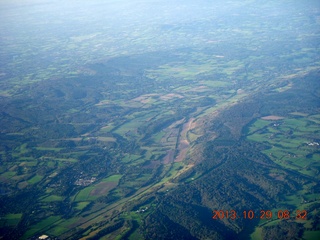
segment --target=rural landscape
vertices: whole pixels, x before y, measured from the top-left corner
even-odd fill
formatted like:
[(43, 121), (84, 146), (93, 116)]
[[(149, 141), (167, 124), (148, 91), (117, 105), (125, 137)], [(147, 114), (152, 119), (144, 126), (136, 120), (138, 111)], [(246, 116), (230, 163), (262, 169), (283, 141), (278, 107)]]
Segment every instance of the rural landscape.
[(320, 238), (320, 7), (319, 1), (287, 0), (201, 1), (136, 0), (102, 1), (15, 0), (0, 2), (0, 235), (0, 239), (106, 239), (253, 239), (297, 239), (316, 240)]

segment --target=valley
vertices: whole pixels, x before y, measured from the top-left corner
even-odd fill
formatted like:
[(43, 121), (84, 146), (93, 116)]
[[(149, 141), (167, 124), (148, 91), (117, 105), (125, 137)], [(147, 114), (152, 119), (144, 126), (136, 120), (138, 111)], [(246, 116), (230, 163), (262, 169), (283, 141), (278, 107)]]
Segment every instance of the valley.
[[(320, 201), (319, 175), (320, 163), (319, 49), (319, 7), (314, 0), (309, 5), (300, 1), (296, 3), (284, 1), (260, 4), (256, 1), (228, 2), (219, 1), (214, 5), (202, 0), (200, 5), (193, 2), (145, 1), (115, 3), (96, 1), (79, 5), (73, 1), (68, 5), (60, 5), (54, 1), (45, 1), (42, 5), (29, 0), (21, 7), (18, 1), (0, 4), (2, 17), (0, 84), (0, 239), (35, 239), (44, 234), (56, 239), (264, 239), (269, 236), (279, 239), (289, 230), (294, 238), (315, 239), (320, 235), (319, 207)], [(276, 216), (279, 211), (307, 211), (307, 219), (257, 219), (212, 219), (214, 210), (243, 212), (269, 210)], [(153, 16), (148, 15), (155, 7), (159, 8)], [(42, 18), (51, 24), (42, 24)]]

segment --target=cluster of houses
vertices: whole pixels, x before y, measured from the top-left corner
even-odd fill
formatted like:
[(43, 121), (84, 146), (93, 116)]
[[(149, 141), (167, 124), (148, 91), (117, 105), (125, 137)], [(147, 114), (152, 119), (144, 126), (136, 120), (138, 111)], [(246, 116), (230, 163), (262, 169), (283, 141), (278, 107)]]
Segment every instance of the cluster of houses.
[(52, 237), (44, 234), (43, 235), (37, 236), (32, 236), (34, 237), (27, 239), (30, 240), (58, 240), (60, 239), (56, 237)]
[(94, 177), (90, 177), (92, 178), (81, 178), (77, 180), (76, 179), (75, 185), (82, 186), (87, 186), (91, 184), (96, 181), (96, 178)]
[(310, 142), (308, 143), (307, 144), (307, 145), (312, 146), (319, 146), (320, 144), (317, 142)]
[(147, 207), (140, 209), (135, 212), (138, 213), (144, 212), (148, 210), (148, 207)]

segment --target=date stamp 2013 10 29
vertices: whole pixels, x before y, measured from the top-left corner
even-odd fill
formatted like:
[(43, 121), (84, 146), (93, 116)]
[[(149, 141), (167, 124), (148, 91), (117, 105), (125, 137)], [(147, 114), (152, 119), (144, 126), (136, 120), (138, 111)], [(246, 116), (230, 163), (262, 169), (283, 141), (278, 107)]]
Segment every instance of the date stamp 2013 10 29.
[(253, 219), (264, 219), (268, 220), (273, 219), (290, 219), (303, 220), (307, 220), (307, 211), (305, 210), (298, 210), (294, 211), (284, 210), (279, 210), (275, 212), (273, 212), (270, 210), (263, 210), (257, 211), (249, 210), (245, 210), (240, 214), (239, 214), (234, 210), (213, 210), (212, 212), (213, 214), (212, 219), (218, 220), (219, 219), (228, 219), (235, 220), (240, 218), (252, 220)]

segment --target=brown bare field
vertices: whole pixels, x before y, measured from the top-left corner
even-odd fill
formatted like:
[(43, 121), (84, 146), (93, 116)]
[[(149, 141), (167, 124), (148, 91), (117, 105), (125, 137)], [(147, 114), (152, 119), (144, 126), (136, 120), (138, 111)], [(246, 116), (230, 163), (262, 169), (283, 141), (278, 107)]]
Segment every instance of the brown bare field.
[(179, 94), (169, 93), (171, 94), (168, 94), (161, 96), (160, 97), (161, 100), (169, 100), (175, 98), (183, 98), (183, 96)]
[(184, 160), (186, 155), (189, 148), (189, 142), (186, 140), (184, 140), (179, 143), (179, 148), (178, 146), (179, 153), (177, 157), (176, 157), (174, 161), (176, 162), (180, 162)]
[(150, 163), (148, 163), (148, 164), (143, 167), (145, 168), (151, 168), (152, 169), (159, 166), (160, 165), (160, 161), (150, 161)]
[(242, 94), (246, 92), (242, 89), (238, 89), (237, 92), (237, 94)]
[(90, 192), (90, 196), (100, 196), (105, 195), (111, 190), (117, 186), (118, 182), (102, 182), (98, 184), (94, 187), (96, 188)]
[(185, 90), (181, 91), (182, 93), (195, 92), (205, 92), (209, 90), (210, 90), (208, 86), (200, 85), (202, 86), (199, 86)]
[(163, 162), (165, 164), (171, 163), (175, 160), (173, 159), (174, 157), (175, 150), (172, 149), (168, 151), (166, 156), (164, 157)]
[(179, 154), (178, 155), (175, 159), (174, 161), (176, 162), (180, 162), (184, 160), (189, 149), (190, 144), (188, 140), (187, 135), (188, 131), (194, 127), (194, 118), (190, 118), (189, 121), (184, 124), (181, 132), (180, 135), (178, 147)]
[(97, 137), (97, 140), (105, 142), (116, 142), (116, 139), (113, 137)]
[(18, 187), (19, 189), (23, 189), (29, 185), (26, 181), (24, 181), (19, 183), (18, 182)]
[(269, 116), (261, 117), (261, 119), (266, 120), (280, 120), (284, 119), (284, 117), (272, 115)]
[(76, 141), (80, 141), (84, 139), (79, 137), (77, 138), (70, 138), (60, 139), (63, 140), (67, 140)]
[(273, 173), (271, 173), (268, 175), (276, 180), (280, 181), (284, 181), (285, 180), (284, 176)]

